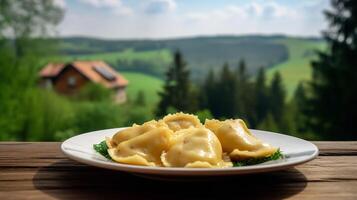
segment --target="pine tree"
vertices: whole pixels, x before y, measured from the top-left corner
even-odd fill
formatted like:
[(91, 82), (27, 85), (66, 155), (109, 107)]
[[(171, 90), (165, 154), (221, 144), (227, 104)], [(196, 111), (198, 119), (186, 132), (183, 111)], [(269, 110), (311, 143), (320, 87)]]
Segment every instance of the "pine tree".
[(158, 93), (161, 98), (156, 112), (157, 116), (162, 116), (166, 114), (169, 107), (176, 109), (178, 111), (191, 112), (195, 110), (196, 105), (192, 105), (192, 96), (190, 96), (191, 86), (192, 85), (189, 78), (190, 73), (188, 69), (187, 70), (187, 65), (185, 61), (184, 61), (180, 52), (176, 51), (173, 57), (173, 65), (169, 69), (166, 74), (166, 80), (163, 91)]
[(357, 139), (357, 128), (355, 122), (357, 118), (357, 61), (357, 34), (356, 30), (357, 24), (357, 1), (349, 0), (332, 0), (332, 10), (324, 12), (329, 23), (329, 28), (324, 34), (329, 47), (327, 52), (318, 52), (318, 60), (312, 62), (313, 74), (312, 81), (309, 83), (312, 90), (312, 95), (309, 99), (309, 108), (306, 114), (311, 118), (309, 125), (314, 132), (323, 134), (327, 139)]
[(236, 88), (237, 87), (235, 94), (235, 114), (240, 118), (245, 117), (246, 114), (245, 109), (245, 96), (248, 77), (246, 73), (246, 68), (244, 60), (241, 60), (238, 65), (237, 69), (236, 70), (237, 84)]
[(249, 79), (249, 76), (246, 69), (246, 64), (244, 60), (242, 60), (244, 59), (240, 60), (239, 65), (238, 63), (237, 74), (239, 78), (239, 82), (243, 83), (247, 83)]
[(229, 67), (229, 66), (226, 62), (223, 66), (220, 76), (219, 82), (217, 84), (216, 96), (215, 97), (216, 101), (215, 110), (212, 111), (215, 113), (213, 113), (215, 117), (224, 118), (231, 118), (235, 117), (235, 111), (237, 110), (236, 106), (237, 106), (236, 102), (235, 102), (237, 98), (236, 95), (236, 91), (237, 81), (236, 76), (232, 72)]
[(302, 82), (300, 82), (297, 87), (294, 93), (292, 104), (294, 104), (296, 111), (295, 109), (294, 116), (295, 114), (294, 119), (297, 133), (306, 133), (306, 117), (304, 116), (304, 112), (306, 108), (306, 92), (304, 86)]
[(276, 72), (273, 77), (269, 90), (269, 108), (273, 118), (281, 129), (282, 125), (283, 127), (283, 121), (285, 105), (285, 99), (286, 93), (283, 84), (282, 78), (279, 72)]
[(254, 90), (254, 96), (255, 102), (254, 107), (255, 115), (253, 118), (253, 112), (250, 118), (252, 118), (250, 121), (252, 127), (256, 127), (258, 124), (262, 123), (265, 118), (267, 117), (269, 105), (268, 90), (266, 84), (266, 77), (265, 70), (262, 66), (259, 70), (256, 78)]
[(250, 78), (248, 73), (247, 73), (245, 61), (244, 60), (240, 60), (238, 67), (236, 71), (237, 81), (236, 98), (236, 117), (242, 118), (246, 120), (250, 123), (253, 121), (254, 117), (250, 117), (255, 114), (254, 108), (254, 94), (253, 89), (254, 91), (253, 85), (250, 81), (249, 78)]
[(201, 92), (200, 99), (200, 107), (201, 109), (205, 109), (207, 108), (211, 110), (214, 105), (215, 101), (215, 92), (216, 86), (215, 77), (213, 69), (210, 69), (210, 70), (205, 79), (201, 88), (202, 88), (200, 92)]

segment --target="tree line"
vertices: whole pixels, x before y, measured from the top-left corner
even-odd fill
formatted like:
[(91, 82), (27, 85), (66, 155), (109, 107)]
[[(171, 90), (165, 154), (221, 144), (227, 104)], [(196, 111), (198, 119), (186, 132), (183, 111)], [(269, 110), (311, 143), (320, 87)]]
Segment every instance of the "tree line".
[[(357, 47), (357, 2), (350, 0), (331, 0), (332, 9), (324, 12), (330, 24), (324, 35), (329, 48), (325, 51), (317, 52), (317, 58), (311, 63), (313, 72), (310, 81), (301, 82), (290, 99), (286, 96), (284, 81), (279, 73), (275, 74), (271, 80), (267, 80), (264, 68), (260, 69), (257, 74), (253, 76), (247, 73), (246, 64), (243, 59), (233, 71), (226, 63), (217, 70), (210, 70), (202, 83), (197, 84), (191, 81), (187, 64), (180, 52), (175, 52), (172, 65), (167, 72), (163, 91), (159, 94), (161, 99), (155, 111), (155, 116), (161, 116), (167, 113), (178, 111), (195, 113), (202, 119), (215, 117), (220, 119), (231, 118), (242, 118), (249, 123), (249, 127), (292, 134), (308, 139), (353, 140), (357, 139), (355, 120), (357, 116)], [(36, 82), (37, 71), (43, 65), (40, 59), (50, 54), (56, 54), (55, 42), (48, 40), (46, 32), (52, 32), (54, 27), (60, 22), (63, 16), (63, 11), (55, 5), (53, 0), (44, 1), (40, 0), (17, 1), (2, 0), (0, 8), (0, 140), (61, 140), (78, 133), (107, 128), (125, 126), (146, 121), (154, 117), (153, 111), (146, 105), (144, 93), (139, 93), (135, 100), (119, 106), (110, 102), (110, 95), (102, 88), (90, 85), (74, 98), (67, 98), (50, 91), (45, 91), (38, 88)]]
[[(209, 113), (218, 118), (242, 118), (249, 122), (250, 127), (295, 134), (306, 138), (315, 139), (340, 140), (353, 140), (357, 139), (355, 120), (357, 119), (357, 30), (357, 2), (352, 0), (331, 0), (331, 9), (324, 12), (326, 18), (329, 23), (329, 28), (322, 33), (328, 45), (327, 51), (316, 51), (317, 58), (311, 62), (313, 72), (310, 81), (300, 83), (297, 88), (291, 100), (287, 101), (283, 81), (280, 74), (276, 73), (270, 83), (266, 83), (266, 76), (263, 67), (255, 77), (251, 77), (246, 73), (244, 61), (241, 61), (236, 70), (231, 71), (226, 63), (218, 72), (209, 71), (204, 83), (194, 86), (189, 79), (189, 73), (180, 53), (176, 51), (174, 62), (167, 74), (164, 91), (160, 93), (161, 99), (156, 115), (160, 115), (171, 110), (180, 110), (190, 112), (195, 111), (199, 113)], [(170, 98), (177, 92), (181, 94), (174, 99)], [(206, 112), (201, 112), (203, 108)]]
[[(237, 118), (242, 118), (249, 124), (251, 128), (256, 128), (286, 133), (293, 132), (302, 131), (301, 124), (296, 121), (301, 114), (297, 111), (302, 109), (296, 101), (287, 101), (286, 93), (284, 83), (282, 77), (277, 71), (270, 82), (267, 81), (265, 69), (261, 67), (255, 77), (247, 73), (245, 61), (241, 60), (235, 69), (233, 70), (225, 63), (219, 70), (215, 71), (211, 69), (202, 83), (198, 84), (194, 84), (190, 79), (190, 74), (185, 61), (181, 53), (177, 50), (174, 54), (173, 64), (166, 74), (166, 80), (164, 89), (160, 94), (161, 100), (158, 105), (156, 115), (161, 116), (171, 112), (180, 111), (195, 113), (205, 113), (205, 117), (212, 117), (220, 119)], [(301, 99), (305, 92), (303, 85), (299, 85), (293, 99)]]

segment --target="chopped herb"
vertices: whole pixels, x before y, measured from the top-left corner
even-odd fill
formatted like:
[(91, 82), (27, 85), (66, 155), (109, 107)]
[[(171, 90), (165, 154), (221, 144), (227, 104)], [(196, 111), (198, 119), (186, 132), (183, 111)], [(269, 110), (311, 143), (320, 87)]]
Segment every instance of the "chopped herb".
[(93, 146), (94, 150), (100, 154), (108, 159), (112, 160), (111, 159), (111, 158), (107, 150), (108, 150), (108, 145), (107, 147), (106, 141), (103, 141), (98, 144), (94, 144)]
[(280, 150), (279, 148), (275, 153), (267, 157), (259, 158), (254, 158), (240, 161), (234, 162), (233, 161), (233, 166), (236, 167), (246, 166), (259, 164), (262, 163), (269, 161), (276, 160), (283, 158), (284, 158), (284, 156)]

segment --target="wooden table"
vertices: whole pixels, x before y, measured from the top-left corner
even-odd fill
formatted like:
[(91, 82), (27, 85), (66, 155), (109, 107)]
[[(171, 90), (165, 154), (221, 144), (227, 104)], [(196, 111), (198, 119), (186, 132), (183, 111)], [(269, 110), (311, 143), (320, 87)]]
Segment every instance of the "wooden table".
[(269, 199), (280, 199), (284, 198), (293, 199), (357, 199), (357, 142), (315, 142), (321, 151), (318, 158), (306, 164), (283, 171), (261, 174), (219, 178), (213, 180), (188, 182), (168, 182), (149, 180), (141, 178), (125, 173), (87, 166), (68, 159), (62, 154), (59, 147), (60, 143), (1, 142), (0, 147), (0, 199), (110, 199), (116, 200), (123, 199), (232, 199)]

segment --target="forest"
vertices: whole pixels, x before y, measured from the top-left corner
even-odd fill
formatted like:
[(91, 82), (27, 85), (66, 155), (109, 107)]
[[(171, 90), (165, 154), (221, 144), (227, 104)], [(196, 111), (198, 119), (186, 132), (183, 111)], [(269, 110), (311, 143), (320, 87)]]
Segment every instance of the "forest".
[[(333, 9), (325, 13), (329, 25), (323, 35), (327, 45), (327, 51), (317, 50), (311, 63), (311, 80), (300, 82), (289, 99), (286, 85), (290, 80), (284, 80), (278, 69), (269, 79), (265, 68), (273, 63), (251, 63), (249, 58), (239, 57), (239, 62), (235, 63), (227, 58), (216, 62), (214, 68), (195, 71), (189, 65), (193, 55), (189, 50), (170, 47), (171, 60), (169, 64), (160, 68), (164, 82), (162, 89), (158, 93), (159, 98), (156, 105), (150, 102), (151, 97), (141, 89), (124, 104), (117, 104), (113, 102), (109, 91), (98, 85), (89, 84), (79, 93), (69, 97), (60, 95), (53, 91), (38, 87), (38, 72), (50, 58), (63, 56), (63, 44), (60, 40), (54, 39), (51, 35), (63, 18), (64, 12), (51, 1), (30, 0), (26, 1), (18, 1), (2, 0), (0, 9), (0, 140), (45, 141), (60, 141), (77, 134), (107, 128), (122, 127), (160, 117), (168, 113), (180, 111), (197, 114), (201, 120), (214, 117), (219, 119), (236, 118), (243, 118), (251, 128), (278, 132), (312, 140), (350, 140), (357, 139), (356, 128), (353, 120), (357, 118), (357, 72), (355, 68), (357, 61), (357, 44), (355, 27), (357, 27), (357, 4), (352, 1), (332, 0)], [(281, 59), (286, 59), (285, 48), (276, 44), (265, 48), (275, 47)], [(200, 80), (194, 78), (204, 70), (205, 72)], [(256, 73), (252, 73), (250, 68), (254, 64)], [(134, 43), (128, 43), (128, 45), (136, 48)], [(240, 48), (232, 47), (234, 51)]]

